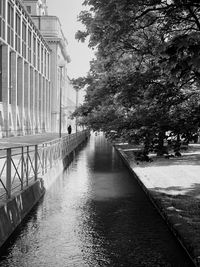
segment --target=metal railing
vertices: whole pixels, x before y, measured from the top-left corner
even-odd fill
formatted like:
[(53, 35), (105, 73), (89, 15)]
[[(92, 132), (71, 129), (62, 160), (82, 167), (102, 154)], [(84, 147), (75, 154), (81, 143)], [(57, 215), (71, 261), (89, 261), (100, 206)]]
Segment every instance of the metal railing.
[(61, 139), (57, 139), (52, 141), (40, 144), (15, 147), (0, 150), (0, 201), (11, 198), (13, 194), (27, 187), (32, 183), (38, 179), (38, 177), (41, 177), (61, 159), (68, 155), (80, 144), (87, 138), (89, 134), (86, 130), (82, 132), (80, 132), (62, 137)]

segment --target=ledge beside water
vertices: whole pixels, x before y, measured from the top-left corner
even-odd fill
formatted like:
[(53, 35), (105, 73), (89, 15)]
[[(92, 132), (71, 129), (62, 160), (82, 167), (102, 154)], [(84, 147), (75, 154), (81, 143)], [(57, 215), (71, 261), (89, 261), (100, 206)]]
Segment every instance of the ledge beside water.
[(134, 155), (134, 150), (138, 150), (132, 146), (134, 145), (115, 144), (115, 147), (119, 153), (123, 160), (148, 196), (175, 236), (185, 250), (196, 266), (200, 267), (200, 179), (199, 181), (200, 166), (199, 162), (200, 156), (200, 145), (192, 145), (187, 152), (184, 152), (180, 158), (175, 158), (167, 159), (163, 157), (157, 157), (153, 156), (153, 162), (136, 162)]

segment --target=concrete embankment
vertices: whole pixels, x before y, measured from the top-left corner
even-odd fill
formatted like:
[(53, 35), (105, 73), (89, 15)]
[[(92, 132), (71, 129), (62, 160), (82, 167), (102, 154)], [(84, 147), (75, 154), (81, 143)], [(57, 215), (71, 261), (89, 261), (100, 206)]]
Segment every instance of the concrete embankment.
[(43, 195), (45, 193), (45, 189), (43, 185), (43, 181), (42, 179), (38, 179), (38, 180), (15, 196), (14, 196), (9, 200), (5, 203), (3, 203), (0, 207), (0, 247), (1, 247), (21, 222)]
[[(121, 149), (120, 146), (115, 146), (120, 155), (127, 166), (133, 175), (145, 192), (162, 217), (164, 219), (174, 235), (186, 252), (193, 262), (195, 266), (200, 266), (199, 255), (199, 247), (198, 242), (194, 243), (196, 236), (194, 228), (191, 227), (186, 224), (184, 216), (181, 216), (179, 209), (176, 206), (176, 202), (179, 197), (175, 196), (171, 196), (170, 201), (168, 201), (169, 195), (169, 187), (167, 193), (159, 192), (160, 188), (158, 185), (157, 176), (152, 178), (152, 174), (148, 176), (147, 173), (152, 171), (147, 168), (152, 168), (152, 165), (144, 163), (141, 164), (135, 161), (133, 157), (131, 157), (130, 149), (126, 148), (127, 149)], [(161, 167), (163, 166), (159, 166), (159, 172), (162, 172)], [(163, 181), (166, 182), (166, 177), (164, 177)], [(163, 178), (161, 174), (159, 180)], [(185, 197), (182, 195), (181, 200)], [(157, 181), (155, 183), (153, 179)], [(186, 199), (189, 196), (185, 196)], [(191, 241), (193, 238), (193, 243)], [(155, 167), (158, 168), (158, 165)], [(164, 173), (167, 175), (167, 172)], [(190, 236), (187, 234), (190, 233)]]

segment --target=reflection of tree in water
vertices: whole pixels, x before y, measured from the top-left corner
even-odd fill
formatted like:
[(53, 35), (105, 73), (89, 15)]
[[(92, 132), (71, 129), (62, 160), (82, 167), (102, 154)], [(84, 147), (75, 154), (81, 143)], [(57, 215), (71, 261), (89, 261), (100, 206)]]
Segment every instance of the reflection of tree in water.
[(110, 143), (106, 140), (104, 136), (96, 136), (95, 139), (95, 147), (93, 152), (89, 158), (88, 163), (93, 171), (96, 172), (102, 172), (115, 171), (119, 171), (123, 165), (122, 161), (117, 155), (114, 150), (115, 150)]

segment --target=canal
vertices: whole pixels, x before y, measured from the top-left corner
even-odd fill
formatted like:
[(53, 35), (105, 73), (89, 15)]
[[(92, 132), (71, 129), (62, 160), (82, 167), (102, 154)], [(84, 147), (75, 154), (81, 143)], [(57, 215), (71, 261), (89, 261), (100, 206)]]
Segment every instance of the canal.
[(102, 135), (92, 136), (86, 145), (77, 155), (72, 163), (47, 191), (44, 197), (34, 209), (12, 237), (1, 254), (0, 267), (96, 267), (103, 266), (146, 267), (162, 266), (166, 267), (173, 266), (178, 267), (193, 266), (185, 253), (166, 226), (162, 219), (122, 162), (115, 150), (105, 139)]

